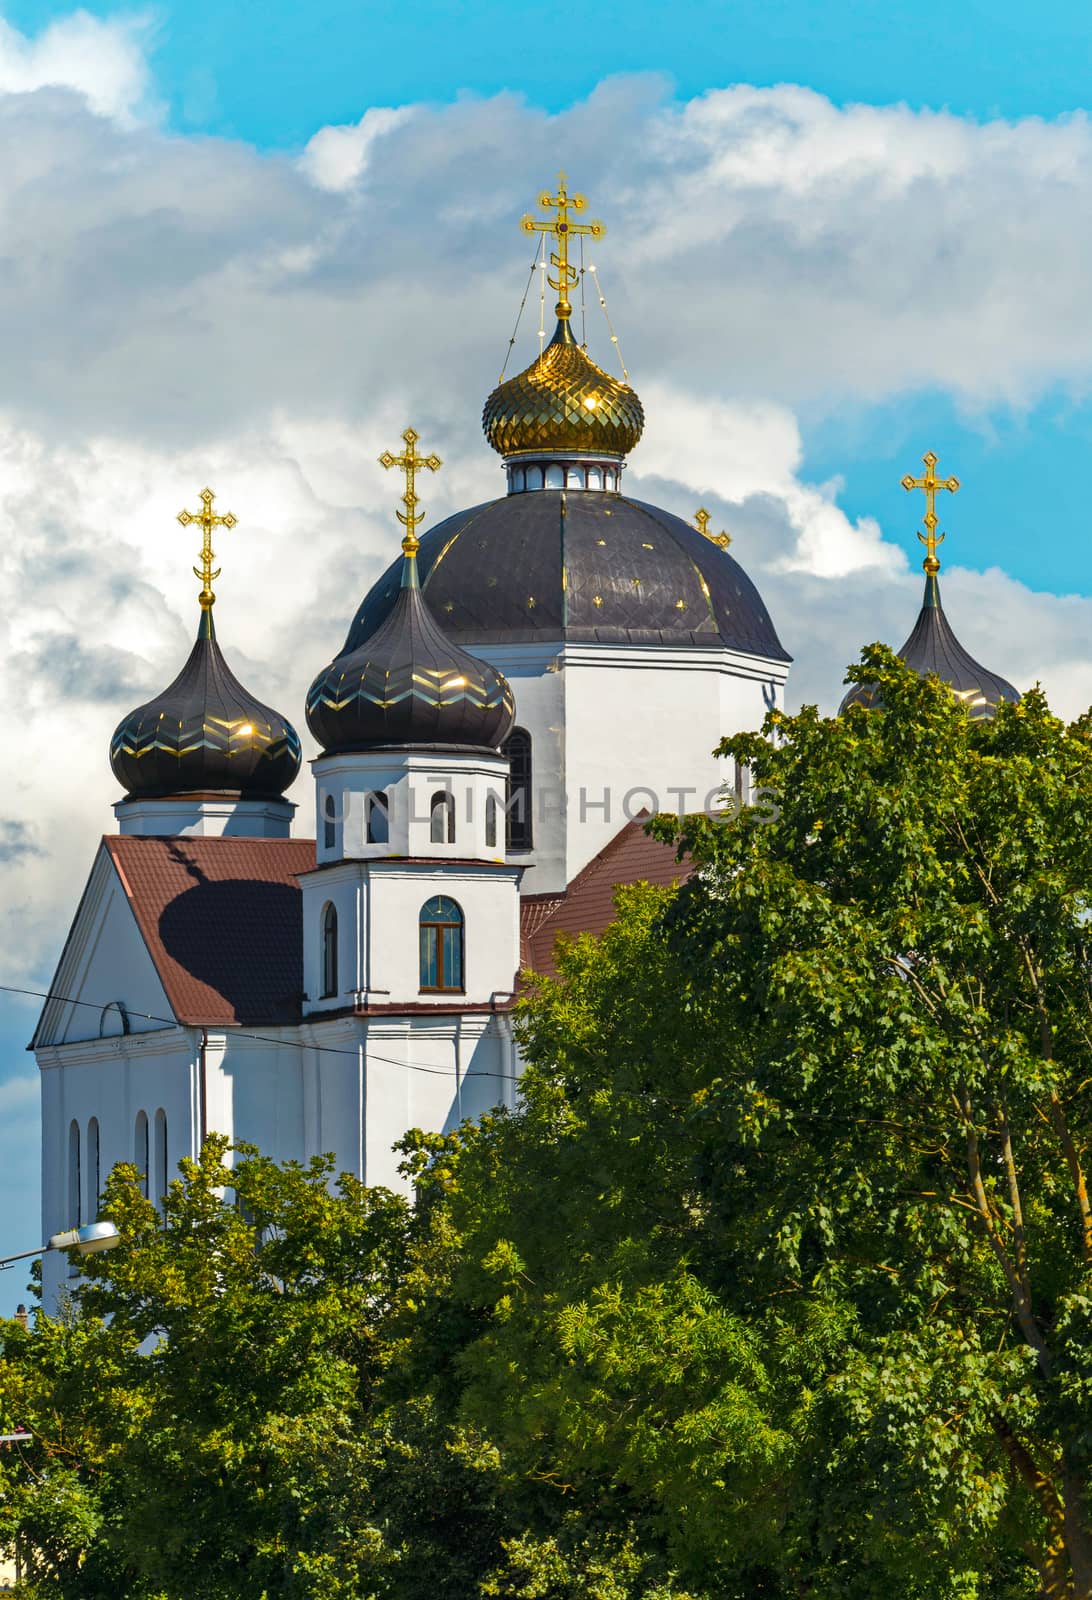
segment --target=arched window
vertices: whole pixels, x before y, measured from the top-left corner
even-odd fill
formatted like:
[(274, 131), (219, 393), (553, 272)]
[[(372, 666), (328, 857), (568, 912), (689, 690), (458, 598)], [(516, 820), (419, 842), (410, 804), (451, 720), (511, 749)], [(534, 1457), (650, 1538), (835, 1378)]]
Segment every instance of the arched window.
[(487, 849), (495, 849), (497, 845), (497, 797), (491, 793), (486, 798), (485, 827), (485, 843)]
[(83, 1221), (81, 1163), (81, 1143), (79, 1123), (74, 1120), (70, 1123), (68, 1150), (68, 1227), (80, 1227)]
[(89, 1220), (93, 1220), (98, 1214), (101, 1192), (101, 1161), (99, 1121), (93, 1116), (89, 1121), (87, 1129), (87, 1178), (88, 1186), (86, 1210)]
[(420, 986), (422, 990), (437, 992), (461, 991), (463, 987), (463, 948), (464, 922), (462, 910), (454, 900), (444, 896), (436, 896), (427, 901), (421, 910), (419, 919), (420, 941)]
[(385, 794), (377, 791), (368, 795), (366, 801), (366, 839), (369, 844), (385, 844), (389, 842), (389, 821), (387, 800)]
[(455, 798), (449, 791), (438, 791), (432, 797), (430, 804), (430, 839), (432, 843), (455, 843)]
[(560, 465), (553, 464), (546, 467), (545, 485), (547, 489), (560, 489), (564, 487), (564, 468)]
[(336, 996), (338, 992), (338, 931), (336, 910), (332, 903), (327, 903), (322, 914), (322, 998), (328, 998)]
[(512, 851), (529, 851), (533, 844), (532, 813), (532, 737), (526, 729), (516, 727), (502, 747), (502, 754), (507, 758), (509, 765), (506, 800), (507, 832), (507, 848)]
[(167, 1195), (168, 1181), (168, 1137), (166, 1113), (161, 1107), (155, 1114), (154, 1158), (155, 1162), (155, 1196), (158, 1205)]
[(134, 1139), (134, 1163), (137, 1168), (141, 1191), (147, 1199), (149, 1192), (149, 1125), (146, 1113), (142, 1109), (136, 1116)]
[(324, 801), (323, 840), (325, 849), (334, 849), (336, 845), (336, 803), (334, 797), (328, 794)]

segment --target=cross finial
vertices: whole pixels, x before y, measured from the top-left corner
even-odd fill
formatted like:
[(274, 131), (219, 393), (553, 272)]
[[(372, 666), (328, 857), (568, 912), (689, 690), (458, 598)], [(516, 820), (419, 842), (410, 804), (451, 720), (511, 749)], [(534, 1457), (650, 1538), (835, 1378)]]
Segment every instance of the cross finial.
[(922, 457), (926, 472), (920, 479), (907, 474), (900, 482), (905, 490), (922, 489), (926, 497), (927, 509), (924, 519), (925, 533), (918, 532), (918, 539), (926, 545), (927, 553), (922, 566), (928, 576), (933, 577), (939, 572), (940, 564), (936, 554), (937, 547), (944, 541), (946, 534), (936, 535), (938, 520), (935, 510), (935, 499), (938, 489), (954, 493), (960, 489), (960, 481), (954, 475), (943, 480), (935, 475), (938, 457), (930, 450)]
[(414, 529), (424, 520), (423, 513), (417, 514), (418, 498), (415, 492), (415, 472), (422, 467), (434, 472), (441, 467), (442, 461), (435, 453), (422, 457), (414, 451), (420, 435), (411, 427), (405, 430), (402, 436), (405, 446), (404, 452), (397, 456), (386, 450), (378, 460), (384, 468), (400, 467), (404, 470), (406, 482), (405, 492), (402, 498), (406, 510), (395, 513), (407, 530), (401, 546), (406, 557), (416, 556), (419, 545)]
[(567, 320), (571, 314), (569, 291), (578, 283), (578, 273), (568, 260), (568, 242), (571, 235), (585, 235), (600, 239), (606, 232), (605, 226), (597, 220), (586, 223), (573, 222), (569, 215), (570, 210), (583, 211), (588, 203), (584, 194), (568, 194), (566, 174), (558, 174), (558, 190), (555, 196), (543, 191), (538, 202), (543, 209), (556, 211), (556, 216), (537, 219), (528, 214), (521, 219), (521, 227), (526, 233), (552, 234), (557, 240), (557, 250), (551, 252), (550, 261), (558, 276), (549, 278), (550, 285), (560, 294), (556, 310), (559, 320)]
[(216, 599), (211, 586), (213, 580), (219, 577), (221, 569), (213, 570), (212, 563), (215, 557), (211, 542), (213, 527), (221, 526), (230, 529), (237, 525), (237, 518), (230, 512), (223, 515), (214, 514), (211, 507), (216, 494), (206, 487), (200, 494), (203, 509), (192, 513), (186, 510), (179, 513), (177, 520), (184, 526), (197, 523), (202, 531), (201, 565), (193, 568), (194, 575), (201, 579), (202, 585), (199, 601), (201, 608), (206, 611), (210, 611)]
[(715, 535), (709, 532), (710, 512), (704, 508), (700, 508), (694, 514), (696, 527), (701, 534), (722, 549), (726, 549), (732, 543), (731, 538), (723, 529), (719, 534)]

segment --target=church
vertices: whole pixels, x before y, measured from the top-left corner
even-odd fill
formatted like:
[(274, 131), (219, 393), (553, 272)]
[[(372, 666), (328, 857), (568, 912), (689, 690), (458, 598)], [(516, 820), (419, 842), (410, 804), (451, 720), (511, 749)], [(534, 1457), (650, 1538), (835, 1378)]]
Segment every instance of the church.
[[(724, 735), (757, 728), (783, 698), (790, 660), (756, 587), (707, 521), (627, 498), (621, 478), (645, 422), (638, 394), (595, 364), (573, 332), (571, 240), (603, 233), (562, 179), (523, 228), (542, 237), (558, 296), (556, 331), (529, 368), (496, 387), (483, 408), (484, 437), (502, 460), (506, 493), (424, 530), (418, 482), (443, 465), (410, 428), (381, 464), (404, 475), (401, 553), (361, 601), (329, 663), (317, 662), (304, 713), (318, 749), (304, 832), (292, 833), (302, 744), (292, 723), (235, 678), (214, 622), (214, 529), (236, 523), (208, 488), (179, 520), (201, 533), (196, 641), (176, 679), (121, 720), (108, 754), (121, 794), (95, 857), (32, 1042), (41, 1074), (43, 1237), (94, 1218), (104, 1177), (117, 1161), (134, 1161), (153, 1200), (210, 1131), (254, 1143), (278, 1161), (327, 1153), (367, 1183), (400, 1186), (394, 1144), (409, 1127), (446, 1130), (497, 1105), (513, 1106), (521, 1066), (511, 1018), (522, 971), (550, 972), (557, 936), (601, 931), (612, 918), (615, 885), (675, 882), (686, 869), (643, 832), (646, 815), (747, 803), (747, 778), (711, 754)], [(939, 601), (935, 493), (959, 487), (927, 455), (925, 477), (903, 481), (926, 492), (926, 598), (902, 656), (918, 671), (939, 673), (978, 716), (1017, 691), (976, 663), (958, 643)], [(45, 1298), (55, 1298), (68, 1268), (47, 1256)], [(867, 685), (849, 693), (842, 710), (876, 703)]]

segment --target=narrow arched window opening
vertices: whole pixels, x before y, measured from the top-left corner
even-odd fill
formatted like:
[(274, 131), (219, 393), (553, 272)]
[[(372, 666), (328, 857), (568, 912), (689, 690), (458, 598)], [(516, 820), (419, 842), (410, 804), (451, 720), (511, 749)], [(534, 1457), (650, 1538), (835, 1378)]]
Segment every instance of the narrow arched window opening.
[(80, 1227), (83, 1222), (81, 1161), (81, 1141), (79, 1123), (74, 1120), (70, 1123), (68, 1155), (68, 1189), (67, 1208), (70, 1227)]
[(464, 941), (464, 920), (462, 910), (455, 901), (445, 896), (435, 896), (426, 902), (421, 910), (419, 920), (420, 942), (420, 986), (422, 990), (434, 992), (463, 991)]
[(93, 1220), (97, 1217), (101, 1194), (101, 1147), (99, 1121), (95, 1116), (89, 1120), (87, 1131), (87, 1203), (86, 1208), (88, 1220)]
[(449, 791), (439, 791), (434, 794), (430, 803), (430, 839), (432, 843), (454, 843), (456, 838), (455, 827), (455, 798)]
[(338, 930), (336, 910), (332, 903), (327, 903), (322, 914), (322, 998), (331, 998), (338, 994)]
[(333, 795), (327, 795), (324, 800), (323, 815), (323, 833), (324, 849), (334, 849), (336, 845), (336, 803)]
[(485, 826), (485, 843), (487, 849), (495, 849), (497, 845), (497, 799), (495, 795), (489, 794), (486, 801)]
[(155, 1113), (155, 1137), (154, 1141), (155, 1159), (155, 1193), (157, 1204), (161, 1205), (166, 1196), (168, 1187), (168, 1134), (166, 1112), (161, 1108)]
[(510, 851), (529, 851), (533, 844), (532, 811), (532, 744), (530, 732), (517, 726), (502, 747), (502, 753), (508, 761), (509, 769), (506, 785), (506, 812), (507, 846)]
[(149, 1194), (149, 1124), (147, 1114), (142, 1110), (137, 1114), (134, 1135), (134, 1163), (137, 1169), (141, 1192), (146, 1199)]
[(389, 816), (386, 795), (380, 792), (375, 792), (368, 795), (366, 802), (367, 821), (366, 828), (366, 839), (369, 844), (385, 844), (389, 842)]

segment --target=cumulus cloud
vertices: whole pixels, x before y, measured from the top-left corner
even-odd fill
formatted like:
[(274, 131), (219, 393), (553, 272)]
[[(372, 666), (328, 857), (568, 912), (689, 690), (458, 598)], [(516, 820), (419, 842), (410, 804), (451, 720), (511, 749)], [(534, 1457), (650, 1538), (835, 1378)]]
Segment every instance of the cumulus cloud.
[[(900, 107), (836, 107), (806, 89), (724, 89), (678, 106), (655, 79), (612, 79), (574, 108), (552, 117), (510, 95), (440, 106), (362, 108), (358, 123), (319, 130), (301, 154), (262, 153), (233, 141), (177, 137), (141, 117), (150, 93), (137, 30), (76, 15), (31, 42), (0, 31), (0, 580), (0, 740), (17, 755), (4, 787), (13, 843), (4, 865), (7, 962), (19, 975), (46, 976), (116, 792), (105, 758), (115, 721), (177, 672), (196, 627), (193, 543), (174, 518), (208, 480), (241, 522), (219, 540), (218, 627), (231, 664), (253, 690), (301, 722), (305, 685), (341, 643), (351, 612), (396, 547), (392, 486), (374, 459), (411, 420), (446, 464), (425, 495), (430, 520), (501, 491), (500, 469), (479, 435), (480, 403), (495, 382), (532, 252), (516, 223), (554, 167), (558, 142), (586, 153), (578, 175), (611, 226), (597, 261), (650, 420), (627, 480), (635, 492), (686, 514), (707, 503), (766, 597), (794, 666), (789, 695), (836, 705), (844, 663), (866, 639), (903, 640), (919, 604), (920, 577), (873, 519), (846, 516), (836, 482), (811, 483), (802, 469), (801, 415), (882, 401), (916, 386), (939, 387), (978, 407), (1029, 399), (1059, 380), (1083, 387), (1092, 368), (1092, 134), (1084, 120), (978, 124)], [(944, 589), (965, 644), (1023, 686), (1039, 675), (1067, 711), (1092, 697), (1088, 601), (1033, 594), (1004, 574), (951, 571)], [(589, 347), (607, 365), (610, 343), (591, 301)], [(514, 358), (531, 359), (538, 306), (531, 307)], [(306, 778), (295, 794), (309, 826)]]
[(149, 19), (143, 16), (102, 19), (82, 10), (52, 22), (34, 39), (26, 37), (6, 21), (0, 18), (0, 95), (23, 95), (44, 89), (70, 89), (84, 97), (91, 111), (129, 124), (155, 111), (145, 50), (151, 30)]

